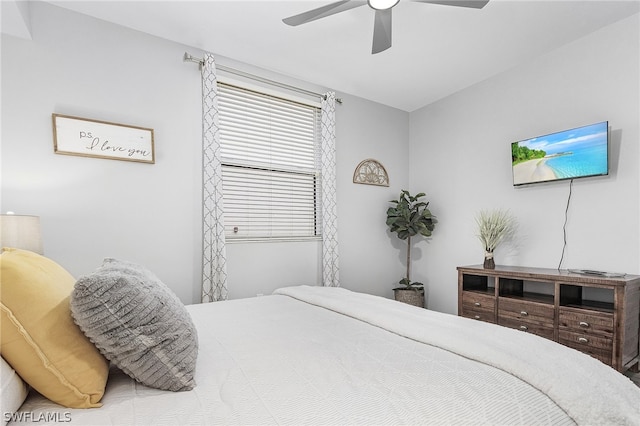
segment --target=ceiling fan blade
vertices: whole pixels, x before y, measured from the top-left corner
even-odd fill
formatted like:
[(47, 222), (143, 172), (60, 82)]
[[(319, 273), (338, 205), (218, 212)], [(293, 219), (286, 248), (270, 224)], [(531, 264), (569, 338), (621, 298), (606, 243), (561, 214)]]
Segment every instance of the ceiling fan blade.
[(490, 0), (411, 0), (416, 2), (436, 4), (452, 6), (455, 6), (471, 8), (482, 9)]
[(372, 54), (379, 53), (391, 47), (392, 43), (392, 8), (381, 10), (375, 10), (374, 28), (372, 50)]
[(291, 26), (296, 26), (319, 19), (335, 14), (367, 4), (366, 0), (361, 1), (347, 0), (344, 0), (336, 2), (306, 12), (283, 19), (284, 23)]

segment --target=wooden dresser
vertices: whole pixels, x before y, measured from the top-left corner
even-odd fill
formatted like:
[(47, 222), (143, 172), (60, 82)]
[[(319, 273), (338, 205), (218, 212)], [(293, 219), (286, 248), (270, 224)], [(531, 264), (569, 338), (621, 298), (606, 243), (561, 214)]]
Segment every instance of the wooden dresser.
[(640, 276), (632, 275), (610, 278), (594, 275), (577, 274), (564, 270), (508, 266), (497, 266), (493, 269), (484, 269), (482, 265), (458, 266), (458, 315), (505, 326), (536, 334), (589, 354), (620, 371), (632, 368), (637, 371), (640, 359)]

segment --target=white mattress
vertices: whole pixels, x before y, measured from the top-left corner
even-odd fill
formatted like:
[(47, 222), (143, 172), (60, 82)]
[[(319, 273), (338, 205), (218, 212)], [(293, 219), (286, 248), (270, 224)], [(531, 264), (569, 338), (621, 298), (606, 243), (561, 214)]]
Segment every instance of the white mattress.
[[(62, 419), (72, 424), (98, 425), (277, 424), (423, 424), (566, 425), (575, 423), (555, 402), (534, 387), (504, 371), (436, 347), (413, 340), (328, 309), (283, 295), (188, 306), (198, 330), (200, 350), (196, 374), (196, 387), (193, 391), (176, 393), (148, 388), (135, 382), (117, 370), (112, 370), (101, 409), (64, 409), (38, 395), (32, 395), (22, 407), (23, 424), (53, 424)], [(383, 304), (397, 302), (381, 299)]]

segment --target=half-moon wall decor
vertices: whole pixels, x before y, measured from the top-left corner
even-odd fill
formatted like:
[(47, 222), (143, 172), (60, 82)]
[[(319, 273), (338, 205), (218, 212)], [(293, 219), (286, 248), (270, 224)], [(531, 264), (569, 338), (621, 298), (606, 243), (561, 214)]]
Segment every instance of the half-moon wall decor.
[(387, 172), (381, 163), (374, 159), (365, 159), (359, 163), (354, 172), (353, 179), (353, 183), (383, 186), (389, 186), (389, 178)]

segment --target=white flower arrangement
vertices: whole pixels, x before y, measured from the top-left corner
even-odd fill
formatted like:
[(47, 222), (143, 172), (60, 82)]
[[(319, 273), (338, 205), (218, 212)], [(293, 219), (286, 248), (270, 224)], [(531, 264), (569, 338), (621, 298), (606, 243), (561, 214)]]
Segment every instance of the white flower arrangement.
[(497, 209), (493, 210), (481, 210), (475, 218), (478, 228), (478, 232), (477, 236), (483, 245), (485, 252), (485, 258), (488, 259), (493, 263), (493, 253), (497, 246), (503, 241), (512, 238), (517, 227), (517, 222), (515, 218), (509, 210)]

